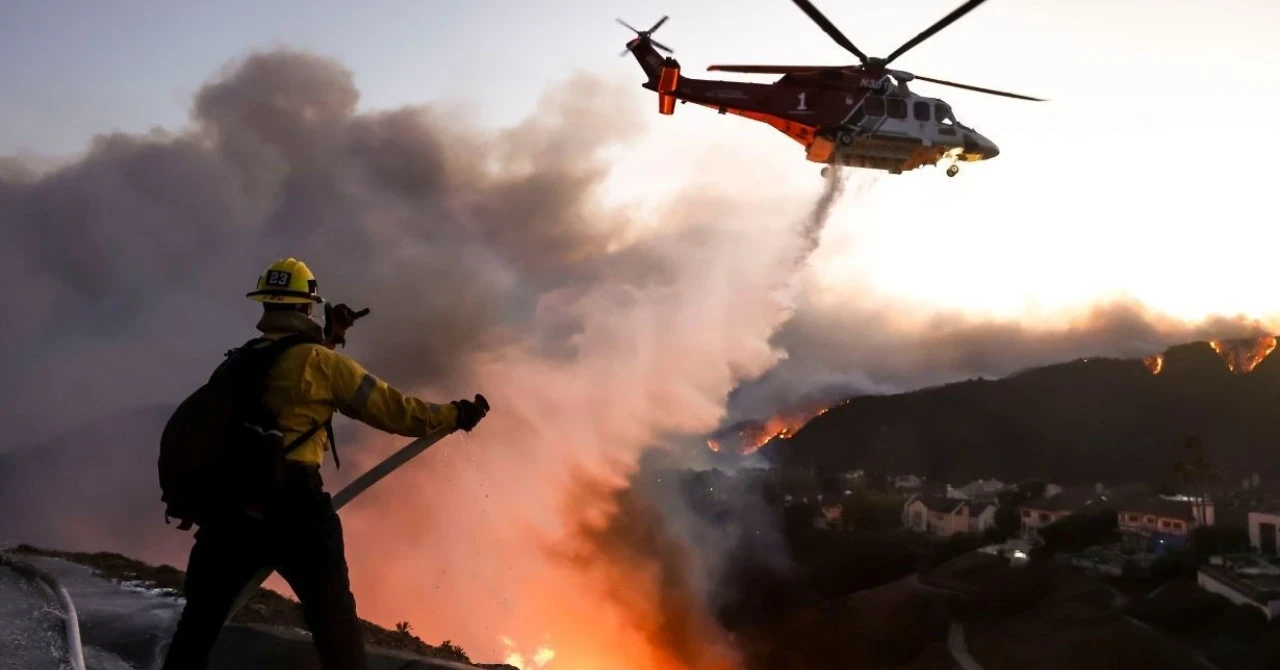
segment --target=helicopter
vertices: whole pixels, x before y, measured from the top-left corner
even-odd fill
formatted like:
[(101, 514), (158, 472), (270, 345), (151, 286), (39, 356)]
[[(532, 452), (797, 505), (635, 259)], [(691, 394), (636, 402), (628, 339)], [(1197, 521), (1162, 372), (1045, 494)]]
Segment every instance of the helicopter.
[(959, 163), (988, 160), (1000, 154), (996, 144), (976, 130), (959, 122), (945, 100), (916, 95), (906, 86), (908, 81), (919, 80), (994, 95), (1041, 102), (1045, 99), (917, 75), (887, 67), (891, 62), (986, 1), (969, 0), (885, 57), (870, 57), (863, 53), (808, 0), (792, 0), (838, 44), (858, 58), (860, 65), (710, 65), (708, 71), (784, 75), (770, 84), (689, 78), (682, 76), (679, 62), (670, 55), (672, 49), (652, 39), (652, 34), (670, 18), (665, 15), (648, 30), (640, 31), (619, 18), (618, 22), (636, 34), (620, 55), (633, 54), (648, 78), (641, 86), (658, 94), (658, 113), (673, 115), (676, 102), (693, 103), (768, 124), (803, 145), (809, 161), (825, 164), (820, 174), (825, 178), (833, 166), (875, 169), (897, 175), (926, 165), (946, 166), (946, 174), (953, 178), (959, 171)]

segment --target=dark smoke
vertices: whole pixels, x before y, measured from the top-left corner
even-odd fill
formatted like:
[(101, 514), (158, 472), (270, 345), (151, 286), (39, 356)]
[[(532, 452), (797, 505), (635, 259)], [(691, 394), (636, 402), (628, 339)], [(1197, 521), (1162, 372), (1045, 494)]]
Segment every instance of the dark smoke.
[[(350, 72), (326, 59), (290, 50), (249, 55), (198, 91), (189, 130), (98, 136), (83, 157), (53, 167), (6, 159), (0, 190), (0, 277), (13, 287), (0, 300), (3, 313), (21, 315), (0, 334), (0, 419), (6, 427), (5, 480), (39, 483), (8, 488), (0, 539), (31, 538), (66, 548), (118, 551), (179, 564), (190, 537), (162, 525), (154, 475), (156, 439), (165, 411), (202, 382), (226, 349), (250, 337), (259, 307), (244, 297), (265, 265), (282, 256), (302, 257), (317, 273), (326, 298), (373, 309), (351, 336), (350, 354), (397, 386), (442, 401), (483, 389), (499, 408), (477, 435), (452, 438), (420, 465), (344, 511), (362, 611), (378, 620), (410, 616), (421, 629), (456, 635), (480, 656), (497, 643), (496, 620), (525, 643), (548, 626), (563, 636), (582, 629), (582, 618), (548, 620), (577, 582), (537, 582), (541, 556), (514, 561), (562, 495), (560, 475), (568, 467), (633, 462), (643, 447), (670, 436), (711, 429), (729, 390), (778, 360), (766, 339), (785, 318), (788, 300), (775, 294), (796, 236), (755, 202), (697, 194), (673, 197), (656, 232), (614, 248), (630, 222), (624, 211), (601, 209), (596, 192), (611, 167), (604, 152), (639, 129), (630, 94), (588, 77), (577, 77), (547, 95), (531, 119), (511, 129), (484, 133), (433, 107), (361, 113)], [(678, 658), (699, 651), (667, 632), (652, 636)], [(433, 588), (463, 606), (441, 609), (430, 598)], [(346, 461), (356, 468), (378, 451), (365, 448)], [(697, 621), (697, 599), (680, 601)], [(608, 647), (610, 639), (599, 638), (578, 648)]]
[(323, 296), (373, 309), (349, 351), (393, 383), (406, 386), (455, 379), (470, 354), (510, 339), (510, 325), (530, 320), (539, 294), (590, 274), (614, 224), (591, 206), (589, 195), (606, 173), (600, 153), (639, 128), (628, 94), (584, 76), (547, 95), (538, 114), (520, 126), (487, 136), (430, 107), (361, 114), (351, 72), (321, 57), (290, 51), (253, 54), (198, 91), (188, 131), (100, 135), (80, 160), (43, 174), (14, 157), (0, 164), (0, 277), (5, 283), (0, 309), (10, 317), (0, 335), (0, 423), (6, 426), (6, 446), (26, 444), (109, 411), (177, 399), (201, 380), (227, 346), (251, 336), (256, 305), (243, 298), (264, 266), (286, 254), (303, 258), (318, 275)]
[[(205, 379), (226, 349), (252, 336), (259, 307), (244, 297), (266, 264), (285, 255), (303, 258), (318, 275), (323, 296), (373, 310), (353, 333), (347, 351), (380, 376), (407, 390), (429, 383), (467, 395), (458, 382), (473, 353), (529, 337), (539, 301), (551, 289), (570, 290), (602, 272), (600, 255), (621, 217), (597, 212), (592, 193), (608, 170), (600, 154), (640, 129), (626, 92), (590, 77), (575, 77), (547, 94), (537, 114), (514, 128), (484, 134), (431, 106), (361, 114), (351, 73), (328, 59), (288, 50), (253, 54), (231, 65), (195, 95), (190, 129), (138, 135), (114, 133), (97, 137), (82, 157), (57, 164), (24, 156), (0, 157), (0, 311), (7, 315), (0, 337), (0, 424), (7, 428), (0, 444), (0, 476), (13, 477), (3, 494), (8, 511), (0, 539), (25, 538), (87, 549), (157, 550), (166, 561), (185, 539), (159, 522), (153, 458), (160, 429), (169, 409)], [(650, 272), (645, 255), (634, 251), (623, 264), (639, 276)], [(557, 344), (577, 326), (565, 323), (544, 339)], [(351, 426), (339, 422), (339, 438), (351, 439)]]

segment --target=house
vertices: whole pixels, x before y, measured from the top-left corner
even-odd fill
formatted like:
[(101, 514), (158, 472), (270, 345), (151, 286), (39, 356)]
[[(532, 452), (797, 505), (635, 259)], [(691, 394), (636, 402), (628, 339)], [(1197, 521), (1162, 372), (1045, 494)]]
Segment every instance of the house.
[(1250, 544), (1253, 550), (1264, 556), (1272, 557), (1277, 555), (1277, 547), (1280, 530), (1280, 507), (1269, 507), (1248, 513), (1248, 521)]
[(841, 476), (845, 483), (856, 485), (865, 482), (865, 474), (862, 468), (843, 472)]
[(1131, 483), (1111, 484), (1098, 483), (1095, 488), (1100, 493), (1107, 495), (1113, 499), (1117, 500), (1134, 498), (1142, 496), (1154, 495), (1155, 491), (1151, 485), (1147, 484), (1130, 482)]
[(1026, 537), (1038, 537), (1040, 529), (1068, 516), (1110, 502), (1106, 496), (1100, 496), (1091, 491), (1063, 491), (1060, 486), (1053, 495), (1034, 498), (1018, 506), (1022, 534)]
[(897, 489), (918, 489), (923, 485), (923, 481), (920, 477), (913, 475), (900, 475), (892, 478), (892, 486)]
[[(1125, 544), (1141, 550), (1158, 553), (1163, 550), (1184, 547), (1192, 530), (1201, 525), (1199, 511), (1189, 500), (1159, 496), (1133, 499), (1118, 506), (1118, 528), (1124, 538)], [(1212, 520), (1210, 510), (1205, 513)]]
[(1269, 620), (1280, 617), (1280, 569), (1267, 562), (1248, 556), (1242, 557), (1213, 557), (1210, 564), (1201, 566), (1197, 572), (1197, 583), (1203, 589), (1223, 596), (1235, 604), (1256, 608)]
[(909, 498), (904, 506), (904, 526), (918, 532), (925, 532), (944, 537), (963, 532), (968, 532), (970, 527), (969, 506), (967, 502), (934, 495), (914, 495)]
[(995, 501), (1000, 493), (1008, 487), (998, 480), (979, 479), (959, 488), (954, 488), (947, 484), (946, 497), (983, 503)]
[(928, 520), (928, 511), (927, 504), (919, 500), (921, 496), (918, 494), (910, 494), (904, 499), (902, 518), (904, 528), (918, 532), (923, 533), (928, 531), (927, 518)]
[(1199, 525), (1207, 526), (1211, 526), (1215, 524), (1215, 506), (1212, 500), (1207, 497), (1198, 497), (1182, 495), (1177, 495), (1171, 496), (1161, 495), (1160, 498), (1168, 500), (1187, 503), (1191, 505), (1191, 509)]
[(970, 502), (969, 507), (970, 514), (969, 521), (969, 532), (982, 533), (995, 526), (995, 517), (997, 506), (993, 503), (979, 503), (977, 504)]

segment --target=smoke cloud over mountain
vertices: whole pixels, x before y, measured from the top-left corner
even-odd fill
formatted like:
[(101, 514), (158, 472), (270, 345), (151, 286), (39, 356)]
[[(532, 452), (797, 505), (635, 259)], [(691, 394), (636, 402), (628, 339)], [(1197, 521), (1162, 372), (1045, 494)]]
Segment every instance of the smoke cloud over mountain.
[(1195, 324), (1167, 318), (1132, 300), (1118, 300), (1094, 305), (1056, 323), (1039, 325), (1010, 320), (985, 320), (958, 313), (906, 318), (888, 306), (850, 302), (839, 306), (800, 304), (795, 317), (782, 327), (772, 341), (789, 356), (760, 378), (735, 390), (730, 401), (733, 418), (767, 417), (781, 408), (834, 402), (844, 397), (863, 394), (895, 393), (947, 382), (978, 377), (995, 378), (1036, 366), (1083, 357), (1141, 358), (1159, 353), (1170, 345), (1200, 340), (1252, 337), (1273, 333), (1276, 324), (1244, 316), (1211, 318)]

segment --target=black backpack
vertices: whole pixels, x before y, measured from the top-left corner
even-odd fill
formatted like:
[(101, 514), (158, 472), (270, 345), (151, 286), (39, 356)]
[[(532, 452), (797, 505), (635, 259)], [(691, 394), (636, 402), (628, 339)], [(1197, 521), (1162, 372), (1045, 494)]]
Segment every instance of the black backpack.
[(179, 531), (203, 524), (213, 517), (240, 512), (263, 513), (283, 475), (284, 457), (312, 437), (321, 428), (326, 429), (337, 461), (331, 422), (316, 425), (286, 445), (274, 410), (264, 404), (268, 371), (283, 352), (297, 344), (323, 342), (309, 335), (295, 334), (275, 340), (256, 338), (226, 353), (226, 359), (215, 371), (208, 381), (185, 399), (172, 414), (161, 436), (158, 467), (166, 524), (171, 518), (180, 520)]

